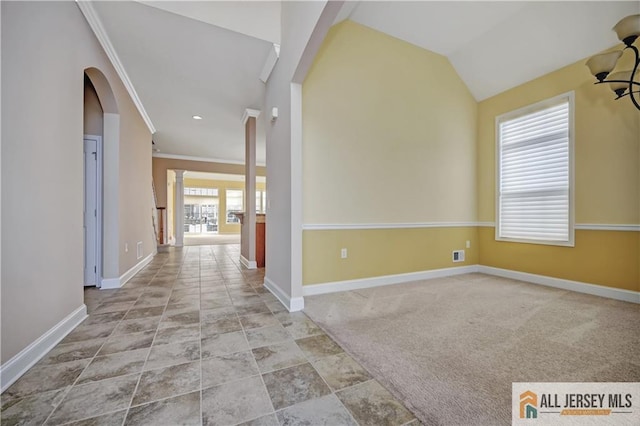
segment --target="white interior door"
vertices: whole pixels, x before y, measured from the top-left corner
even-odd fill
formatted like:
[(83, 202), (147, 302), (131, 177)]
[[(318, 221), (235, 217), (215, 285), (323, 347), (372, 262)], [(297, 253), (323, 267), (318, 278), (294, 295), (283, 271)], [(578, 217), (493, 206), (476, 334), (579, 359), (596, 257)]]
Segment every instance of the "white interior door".
[(98, 206), (99, 194), (99, 169), (98, 164), (99, 144), (97, 139), (92, 139), (85, 137), (84, 142), (84, 286), (95, 286), (99, 285), (98, 274), (99, 246)]

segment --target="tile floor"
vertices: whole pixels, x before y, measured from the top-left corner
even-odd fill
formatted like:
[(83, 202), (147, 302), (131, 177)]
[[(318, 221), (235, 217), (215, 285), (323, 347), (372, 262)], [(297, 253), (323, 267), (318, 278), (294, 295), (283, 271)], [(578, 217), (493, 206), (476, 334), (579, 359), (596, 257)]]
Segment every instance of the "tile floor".
[(2, 394), (2, 425), (259, 425), (389, 425), (418, 424), (413, 415), (302, 312), (290, 313), (263, 287), (263, 270), (242, 270), (238, 263), (239, 245), (189, 247), (159, 255), (121, 289), (103, 291), (90, 288), (84, 291), (90, 316), (21, 378)]

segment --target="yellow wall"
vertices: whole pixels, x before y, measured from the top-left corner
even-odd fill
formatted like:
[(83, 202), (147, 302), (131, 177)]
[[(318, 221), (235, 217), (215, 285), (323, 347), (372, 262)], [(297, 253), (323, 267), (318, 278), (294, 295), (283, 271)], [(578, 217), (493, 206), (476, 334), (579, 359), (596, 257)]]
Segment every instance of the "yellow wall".
[[(499, 115), (569, 91), (575, 91), (575, 216), (577, 224), (640, 224), (640, 115), (628, 99), (614, 101), (612, 91), (604, 85), (593, 85), (594, 80), (582, 60), (481, 102), (478, 107), (478, 214), (480, 222), (495, 222), (495, 117)], [(630, 290), (640, 290), (640, 232), (625, 231), (575, 230), (575, 248), (565, 248), (541, 245), (495, 242), (494, 227), (479, 229), (480, 247), (480, 264)]]
[(575, 200), (576, 223), (640, 224), (640, 115), (628, 99), (613, 101), (614, 93), (604, 85), (594, 85), (592, 78), (583, 60), (488, 99), (478, 104), (478, 215), (480, 221), (494, 221), (495, 199), (495, 117), (502, 114), (569, 91), (575, 90)]
[[(472, 222), (476, 220), (475, 149), (477, 104), (446, 58), (350, 21), (345, 21), (330, 30), (303, 85), (303, 219), (305, 224), (375, 224), (453, 222)], [(451, 261), (452, 249), (463, 249), (466, 240), (475, 238), (475, 231), (467, 228), (403, 229), (304, 231), (303, 280), (304, 284), (328, 282), (460, 265)], [(340, 259), (340, 250), (343, 246), (349, 250), (348, 259)]]
[(640, 271), (639, 265), (640, 253), (640, 241), (638, 232), (612, 231), (576, 230), (575, 237), (575, 247), (546, 246), (495, 241), (495, 229), (491, 227), (479, 227), (478, 234), (480, 245), (479, 263), (483, 265), (588, 283), (635, 291), (639, 291)]
[[(477, 227), (453, 227), (447, 228), (366, 229), (362, 230), (337, 230), (303, 231), (303, 281), (305, 285), (414, 272), (458, 266), (473, 265), (478, 264)], [(465, 250), (465, 262), (452, 263), (452, 251), (458, 249)], [(348, 248), (347, 259), (341, 259), (339, 251), (343, 248)], [(465, 243), (468, 239), (471, 243), (471, 248), (465, 249)]]
[[(218, 188), (218, 193), (219, 207), (218, 232), (221, 234), (240, 233), (241, 228), (240, 224), (226, 224), (226, 189), (234, 189), (243, 190), (244, 194), (245, 183), (241, 181), (234, 181), (218, 180), (202, 179), (184, 178), (184, 187), (207, 188)], [(256, 182), (256, 190), (266, 190), (266, 183)], [(201, 197), (204, 198), (212, 198), (210, 197)]]
[[(303, 218), (306, 225), (419, 223), (450, 222), (495, 222), (495, 116), (574, 90), (575, 94), (575, 212), (576, 224), (640, 225), (640, 116), (627, 99), (615, 102), (609, 87), (596, 86), (583, 60), (478, 103), (471, 97), (446, 58), (348, 21), (331, 29), (303, 85)], [(305, 230), (303, 234), (303, 283), (312, 284), (403, 273), (470, 264), (478, 264), (636, 291), (640, 291), (640, 232), (582, 229), (575, 230), (575, 247), (496, 242), (492, 226), (473, 227), (346, 230)], [(471, 240), (471, 249), (466, 249), (467, 263), (451, 263), (451, 250), (465, 248), (465, 240)], [(340, 248), (348, 248), (348, 259), (340, 259)]]

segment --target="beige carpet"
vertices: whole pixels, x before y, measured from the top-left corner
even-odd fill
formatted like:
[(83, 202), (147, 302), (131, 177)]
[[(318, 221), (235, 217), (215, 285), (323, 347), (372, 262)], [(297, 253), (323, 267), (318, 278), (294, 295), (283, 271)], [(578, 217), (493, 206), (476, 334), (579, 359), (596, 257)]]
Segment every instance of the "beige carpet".
[(198, 235), (184, 235), (184, 245), (188, 246), (213, 245), (240, 244), (240, 234), (202, 234)]
[(511, 382), (640, 381), (640, 305), (622, 302), (479, 274), (468, 275), (310, 297), (305, 298), (305, 312), (392, 392), (405, 403), (425, 425), (494, 425), (511, 423)]

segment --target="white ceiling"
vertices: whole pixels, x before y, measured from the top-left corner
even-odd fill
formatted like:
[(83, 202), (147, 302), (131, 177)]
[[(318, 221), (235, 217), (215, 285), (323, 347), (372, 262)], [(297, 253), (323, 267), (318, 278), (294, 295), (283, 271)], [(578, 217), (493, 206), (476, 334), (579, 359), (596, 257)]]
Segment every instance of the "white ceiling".
[(274, 43), (280, 44), (281, 5), (279, 1), (138, 1), (144, 4), (207, 23)]
[(470, 2), (454, 1), (382, 2), (364, 1), (357, 4), (349, 19), (447, 57), (450, 61), (475, 98), (480, 101), (613, 46), (618, 42), (612, 27), (625, 16), (640, 13), (640, 4), (636, 1), (590, 1)]
[[(234, 162), (244, 162), (244, 131), (241, 118), (245, 108), (260, 109), (264, 97), (265, 85), (258, 78), (273, 44), (280, 41), (280, 1), (110, 1), (92, 2), (121, 61), (157, 131), (154, 135), (155, 146), (163, 155), (178, 155)], [(345, 3), (338, 19), (349, 19), (447, 57), (477, 100), (482, 100), (615, 45), (617, 40), (611, 28), (620, 18), (640, 12), (638, 1), (528, 1), (474, 1), (351, 1)], [(265, 161), (265, 137), (262, 120), (258, 120), (257, 161), (262, 166)], [(192, 115), (201, 115), (203, 120), (192, 120)]]
[[(154, 135), (155, 148), (164, 154), (174, 154), (236, 162), (244, 162), (244, 127), (241, 120), (245, 108), (260, 109), (266, 86), (258, 78), (272, 44), (271, 42), (136, 2), (109, 2), (95, 2), (94, 6), (116, 51), (157, 131)], [(258, 119), (257, 136), (257, 164), (265, 164), (264, 129)], [(193, 120), (192, 115), (201, 115), (203, 120)]]

